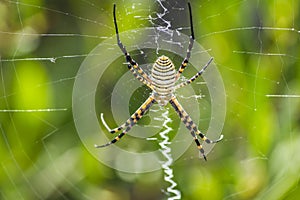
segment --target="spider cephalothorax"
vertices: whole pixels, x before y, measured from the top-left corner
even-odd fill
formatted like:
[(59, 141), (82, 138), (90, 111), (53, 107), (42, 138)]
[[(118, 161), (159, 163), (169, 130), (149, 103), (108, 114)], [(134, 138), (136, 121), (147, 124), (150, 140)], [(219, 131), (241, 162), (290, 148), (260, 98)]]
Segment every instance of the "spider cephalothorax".
[(175, 85), (177, 81), (187, 65), (190, 57), (194, 41), (194, 35), (192, 17), (191, 6), (189, 2), (188, 4), (191, 28), (191, 34), (186, 56), (177, 72), (173, 63), (168, 57), (163, 55), (158, 58), (153, 65), (151, 72), (151, 75), (147, 75), (130, 56), (125, 47), (120, 40), (119, 35), (115, 11), (116, 5), (114, 4), (113, 14), (118, 46), (119, 46), (125, 57), (128, 64), (128, 69), (133, 73), (134, 77), (149, 87), (153, 91), (149, 97), (131, 117), (122, 125), (114, 129), (109, 130), (110, 133), (122, 132), (111, 141), (109, 143), (102, 145), (95, 145), (95, 147), (99, 148), (111, 145), (121, 139), (142, 117), (149, 109), (153, 103), (157, 103), (162, 106), (166, 106), (169, 102), (175, 110), (186, 127), (190, 132), (200, 152), (206, 161), (206, 158), (203, 148), (199, 141), (198, 137), (207, 143), (216, 143), (223, 139), (223, 134), (218, 140), (210, 140), (201, 132), (188, 114), (179, 103), (174, 93), (175, 90), (191, 83), (202, 74), (212, 61), (212, 57), (201, 70), (188, 80)]

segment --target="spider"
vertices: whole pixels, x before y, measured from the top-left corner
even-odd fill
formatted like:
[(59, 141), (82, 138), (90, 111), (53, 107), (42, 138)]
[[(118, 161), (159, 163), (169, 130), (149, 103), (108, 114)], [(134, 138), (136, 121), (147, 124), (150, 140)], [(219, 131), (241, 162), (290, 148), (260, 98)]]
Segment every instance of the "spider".
[(205, 160), (207, 160), (205, 154), (203, 147), (199, 141), (198, 136), (207, 143), (216, 143), (222, 140), (223, 136), (222, 134), (218, 140), (211, 140), (208, 138), (201, 132), (188, 114), (179, 103), (174, 93), (175, 90), (190, 84), (202, 74), (212, 61), (214, 58), (210, 58), (206, 65), (201, 70), (188, 80), (175, 85), (188, 63), (195, 38), (194, 37), (194, 33), (191, 6), (189, 2), (188, 4), (191, 34), (186, 55), (183, 61), (177, 72), (176, 71), (173, 63), (168, 57), (163, 55), (158, 58), (153, 65), (151, 72), (151, 75), (146, 74), (131, 57), (122, 43), (120, 39), (119, 34), (116, 17), (116, 3), (113, 7), (113, 17), (117, 40), (117, 43), (124, 55), (128, 64), (128, 69), (133, 73), (134, 77), (149, 87), (152, 91), (150, 96), (125, 123), (118, 127), (113, 129), (106, 127), (109, 132), (113, 134), (122, 131), (119, 135), (109, 142), (103, 145), (95, 145), (96, 148), (100, 148), (108, 146), (117, 142), (138, 122), (154, 103), (157, 103), (161, 106), (166, 106), (169, 102), (175, 110), (186, 127), (190, 132), (200, 152)]

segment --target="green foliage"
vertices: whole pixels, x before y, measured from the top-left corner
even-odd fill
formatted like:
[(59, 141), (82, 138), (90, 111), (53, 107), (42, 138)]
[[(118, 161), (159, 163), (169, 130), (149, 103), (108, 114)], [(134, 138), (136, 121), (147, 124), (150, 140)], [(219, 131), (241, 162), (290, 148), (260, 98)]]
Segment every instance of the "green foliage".
[[(129, 174), (112, 169), (97, 161), (84, 146), (77, 134), (72, 113), (72, 93), (74, 81), (81, 62), (94, 47), (108, 37), (115, 37), (112, 18), (112, 1), (11, 1), (5, 0), (0, 2), (0, 123), (0, 199), (167, 199), (166, 195), (161, 192), (168, 186), (161, 171), (151, 172), (143, 174)], [(226, 109), (227, 113), (223, 131), (225, 137), (223, 141), (217, 144), (208, 156), (208, 162), (199, 159), (194, 143), (188, 151), (172, 165), (176, 181), (184, 199), (237, 199), (241, 200), (256, 199), (284, 199), (293, 200), (299, 197), (300, 152), (299, 121), (300, 102), (299, 25), (300, 15), (299, 2), (279, 0), (273, 1), (204, 1), (192, 0), (192, 4), (196, 41), (202, 44), (214, 58), (215, 63), (223, 78), (227, 97)], [(120, 32), (154, 25), (148, 20), (148, 16), (157, 17), (156, 12), (162, 10), (158, 2), (116, 1)], [(114, 62), (105, 73), (105, 80), (98, 87), (97, 96), (105, 95), (108, 99), (97, 99), (96, 102), (109, 104), (111, 91), (118, 78), (123, 75), (118, 72), (128, 72), (121, 57), (119, 62)], [(178, 1), (176, 5), (162, 1), (168, 10), (166, 17), (174, 27), (189, 27), (187, 17), (185, 1)], [(129, 112), (133, 113), (147, 97), (140, 94), (144, 92), (148, 94), (148, 90), (142, 87), (132, 97)], [(102, 109), (108, 115), (106, 119), (111, 126), (115, 125), (109, 106), (96, 105), (96, 109)], [(138, 147), (138, 141), (124, 137), (120, 142), (132, 148)], [(132, 56), (138, 60), (146, 60), (155, 56), (154, 52), (148, 57), (136, 51)], [(141, 124), (146, 125), (151, 122), (148, 116)], [(174, 121), (180, 123), (177, 117), (172, 110)], [(189, 35), (189, 29), (182, 28), (182, 32)], [(206, 102), (200, 99), (198, 104), (206, 106)], [(180, 59), (176, 59), (176, 66), (180, 65)], [(206, 87), (202, 83), (193, 87)], [(271, 95), (295, 95), (277, 97)], [(156, 19), (155, 25), (163, 23)], [(194, 74), (187, 69), (186, 74)], [(190, 134), (186, 131), (178, 134)], [(141, 144), (148, 142), (143, 140)], [(135, 40), (134, 34), (131, 39)]]

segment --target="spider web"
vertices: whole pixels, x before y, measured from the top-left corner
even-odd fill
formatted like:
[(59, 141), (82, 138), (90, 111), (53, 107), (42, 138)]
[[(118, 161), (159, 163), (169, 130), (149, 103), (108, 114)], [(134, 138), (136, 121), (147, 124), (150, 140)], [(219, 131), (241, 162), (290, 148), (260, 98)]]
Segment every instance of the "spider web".
[[(138, 174), (115, 171), (95, 159), (83, 144), (75, 126), (82, 118), (74, 118), (72, 100), (74, 83), (77, 77), (85, 74), (78, 74), (82, 62), (99, 43), (115, 37), (112, 19), (112, 1), (52, 1), (46, 2), (30, 0), (24, 1), (1, 0), (0, 5), (0, 67), (1, 71), (0, 104), (1, 158), (0, 199), (94, 199), (100, 196), (104, 199), (142, 199), (147, 195), (149, 199), (163, 199), (165, 195), (161, 192), (170, 185), (163, 180), (161, 171)], [(299, 2), (278, 0), (266, 1), (191, 1), (192, 6), (196, 41), (204, 47), (204, 52), (214, 57), (214, 62), (222, 77), (226, 93), (226, 119), (223, 130), (224, 140), (216, 145), (208, 155), (208, 163), (200, 160), (194, 143), (172, 166), (174, 177), (184, 199), (208, 198), (214, 199), (295, 199), (300, 193), (299, 187), (300, 161), (297, 155), (299, 148), (299, 100), (300, 96), (299, 85)], [(158, 39), (163, 34), (169, 35), (171, 44), (175, 44), (176, 33), (190, 35), (187, 7), (187, 1), (147, 1), (143, 3), (136, 1), (117, 1), (117, 15), (120, 33), (140, 28), (156, 27)], [(127, 81), (128, 87), (135, 86), (137, 82), (124, 65), (124, 58), (121, 56), (108, 66), (97, 88), (95, 99), (96, 104), (86, 110), (93, 115), (95, 109), (101, 126), (100, 112), (111, 128), (120, 124), (114, 115), (110, 103), (113, 97), (118, 105), (122, 105), (126, 92), (111, 93), (120, 80)], [(210, 92), (204, 79), (199, 79), (189, 88), (177, 94), (180, 101), (204, 133), (208, 130), (211, 117), (211, 105), (214, 100), (210, 98)], [(132, 34), (126, 38), (121, 38), (124, 43), (130, 41), (137, 45), (127, 46), (135, 50), (129, 53), (140, 63), (152, 63), (159, 54), (167, 54), (178, 68), (183, 58), (169, 51), (162, 50), (159, 42), (155, 43), (156, 49), (143, 49), (136, 34)], [(154, 140), (136, 139), (130, 135), (124, 137), (117, 147), (130, 149), (135, 152), (149, 152), (159, 148), (160, 137), (149, 132), (149, 138), (158, 138)], [(157, 110), (159, 118), (168, 110), (172, 129), (177, 131), (180, 121), (170, 107), (159, 112), (160, 108), (154, 106), (152, 110), (139, 125), (154, 130), (159, 124), (152, 124), (151, 117)], [(132, 114), (149, 96), (150, 91), (140, 85), (130, 97), (130, 104), (124, 107)], [(191, 65), (184, 72), (185, 79), (195, 75), (197, 68)], [(170, 131), (169, 138), (174, 147), (184, 143), (186, 139), (175, 139)], [(176, 44), (180, 47), (184, 56), (188, 41)], [(112, 60), (97, 60), (99, 68)], [(117, 47), (115, 43), (110, 43), (107, 50)], [(193, 112), (195, 101), (200, 112)], [(120, 118), (128, 116), (126, 112), (120, 112)], [(184, 134), (190, 137), (187, 130), (176, 134)], [(146, 65), (145, 70), (149, 70), (152, 66)], [(198, 52), (192, 52), (194, 59)], [(108, 139), (114, 136), (106, 134)], [(133, 129), (133, 135), (138, 131)], [(96, 97), (107, 97), (102, 99)]]

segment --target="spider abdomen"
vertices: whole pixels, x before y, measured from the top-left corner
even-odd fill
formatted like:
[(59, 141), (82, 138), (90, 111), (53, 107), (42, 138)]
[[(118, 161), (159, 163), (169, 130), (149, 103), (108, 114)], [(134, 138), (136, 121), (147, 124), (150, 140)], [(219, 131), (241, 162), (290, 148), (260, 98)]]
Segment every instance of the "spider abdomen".
[(167, 104), (171, 97), (173, 93), (176, 80), (176, 73), (174, 65), (170, 59), (168, 57), (164, 56), (160, 56), (156, 61), (153, 66), (151, 74), (151, 80), (153, 85), (154, 91), (154, 95), (155, 99), (159, 104), (163, 105)]

